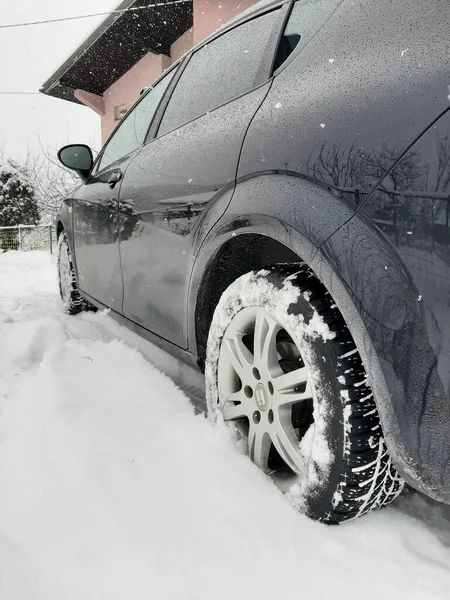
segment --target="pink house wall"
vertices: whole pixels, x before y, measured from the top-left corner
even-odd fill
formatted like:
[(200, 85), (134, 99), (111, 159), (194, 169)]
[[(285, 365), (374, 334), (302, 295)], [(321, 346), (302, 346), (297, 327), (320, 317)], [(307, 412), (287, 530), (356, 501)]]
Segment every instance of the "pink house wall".
[(115, 118), (114, 112), (116, 106), (124, 105), (129, 109), (139, 96), (141, 89), (150, 85), (172, 64), (182, 56), (192, 47), (193, 33), (191, 29), (181, 36), (171, 47), (171, 58), (164, 55), (157, 55), (150, 53), (146, 55), (109, 88), (103, 93), (104, 103), (104, 113), (101, 117), (101, 124), (102, 142), (106, 141), (119, 122)]
[(115, 107), (123, 105), (129, 109), (139, 96), (141, 89), (151, 84), (172, 64), (196, 44), (233, 17), (255, 3), (257, 0), (193, 0), (194, 26), (177, 40), (171, 47), (171, 57), (149, 53), (104, 92), (103, 96), (97, 96), (81, 90), (75, 90), (75, 97), (101, 116), (101, 130), (102, 142), (106, 141), (119, 122), (115, 117)]
[(142, 88), (151, 84), (170, 64), (170, 59), (163, 55), (157, 55), (150, 53), (146, 55), (124, 75), (105, 91), (103, 95), (105, 108), (105, 114), (101, 117), (102, 135), (102, 139), (104, 142), (117, 125), (119, 121), (114, 119), (114, 111), (116, 106), (124, 105), (128, 108), (133, 104), (138, 97)]
[(194, 45), (199, 42), (210, 34), (216, 29), (238, 14), (254, 4), (257, 0), (224, 0), (220, 1), (200, 0), (193, 0), (194, 22)]
[(193, 45), (194, 33), (192, 28), (184, 33), (171, 47), (171, 65), (184, 55), (187, 51), (191, 49)]

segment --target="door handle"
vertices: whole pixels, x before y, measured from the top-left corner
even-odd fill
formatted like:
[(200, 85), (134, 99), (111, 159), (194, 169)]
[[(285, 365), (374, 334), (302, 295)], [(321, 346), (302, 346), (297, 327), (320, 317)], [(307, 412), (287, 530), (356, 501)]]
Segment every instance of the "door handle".
[(119, 169), (113, 171), (108, 180), (109, 187), (112, 189), (122, 178), (122, 171)]

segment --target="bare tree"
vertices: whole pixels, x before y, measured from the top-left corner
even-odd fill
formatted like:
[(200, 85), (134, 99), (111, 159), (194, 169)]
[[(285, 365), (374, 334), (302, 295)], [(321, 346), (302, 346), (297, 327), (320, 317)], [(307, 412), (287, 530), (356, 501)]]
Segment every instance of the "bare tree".
[(43, 150), (38, 153), (28, 153), (26, 162), (34, 187), (40, 210), (42, 222), (51, 223), (55, 220), (63, 199), (69, 195), (72, 190), (79, 185), (79, 180), (75, 173), (66, 169), (53, 157), (53, 153), (48, 150)]
[(364, 180), (366, 170), (365, 166), (366, 158), (355, 142), (351, 146), (347, 148), (342, 144), (331, 144), (324, 142), (312, 151), (307, 161), (307, 173), (317, 179), (326, 181), (331, 183), (337, 188), (343, 189), (348, 188), (357, 188), (361, 186)]

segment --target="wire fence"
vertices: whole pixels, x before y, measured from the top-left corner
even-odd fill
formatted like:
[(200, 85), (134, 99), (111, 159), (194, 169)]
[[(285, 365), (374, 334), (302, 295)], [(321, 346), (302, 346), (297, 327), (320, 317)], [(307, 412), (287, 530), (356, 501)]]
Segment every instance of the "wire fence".
[(52, 225), (20, 225), (16, 226), (0, 227), (0, 253), (13, 250), (21, 251), (44, 250), (53, 254), (55, 242), (55, 231)]

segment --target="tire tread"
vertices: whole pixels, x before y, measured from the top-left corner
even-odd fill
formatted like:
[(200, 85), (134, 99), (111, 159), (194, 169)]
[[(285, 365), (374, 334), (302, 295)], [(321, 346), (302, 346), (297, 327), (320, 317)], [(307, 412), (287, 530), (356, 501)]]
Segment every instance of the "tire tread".
[[(308, 301), (312, 307), (323, 319), (335, 336), (331, 341), (339, 358), (337, 362), (338, 370), (336, 374), (341, 390), (347, 392), (344, 410), (349, 412), (346, 427), (342, 465), (338, 486), (332, 501), (324, 515), (320, 520), (329, 524), (335, 524), (355, 518), (392, 502), (402, 491), (404, 483), (393, 464), (387, 450), (375, 401), (362, 360), (349, 330), (342, 316), (327, 290), (305, 263), (293, 272), (291, 267), (286, 269), (286, 274), (292, 284), (298, 287), (303, 294), (307, 293)], [(339, 383), (343, 376), (345, 383)]]

